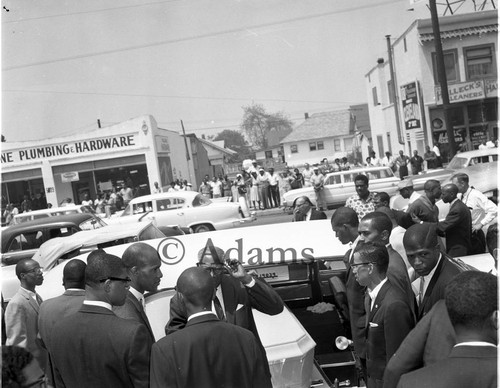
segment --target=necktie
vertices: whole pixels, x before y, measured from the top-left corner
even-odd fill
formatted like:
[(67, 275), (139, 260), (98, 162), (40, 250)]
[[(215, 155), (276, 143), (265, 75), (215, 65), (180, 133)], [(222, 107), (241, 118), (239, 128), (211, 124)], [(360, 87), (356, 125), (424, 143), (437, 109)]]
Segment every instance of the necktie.
[(42, 305), (41, 304), (43, 301), (39, 294), (36, 293), (35, 296), (36, 296), (36, 300), (38, 304), (38, 305)]
[(216, 312), (216, 313), (219, 319), (225, 321), (225, 317), (223, 309), (221, 304), (220, 301), (216, 295), (214, 297), (214, 304)]
[(419, 295), (418, 293), (419, 298), (418, 301), (419, 306), (421, 305), (424, 298), (424, 291), (425, 281), (424, 277), (421, 277), (420, 280)]
[(371, 299), (367, 289), (364, 297), (364, 305), (366, 317), (365, 327), (368, 327), (369, 321), (369, 317), (371, 309)]
[(143, 311), (145, 311), (145, 306), (146, 308), (145, 304), (145, 300), (144, 297), (141, 297), (139, 300), (140, 303), (142, 307)]

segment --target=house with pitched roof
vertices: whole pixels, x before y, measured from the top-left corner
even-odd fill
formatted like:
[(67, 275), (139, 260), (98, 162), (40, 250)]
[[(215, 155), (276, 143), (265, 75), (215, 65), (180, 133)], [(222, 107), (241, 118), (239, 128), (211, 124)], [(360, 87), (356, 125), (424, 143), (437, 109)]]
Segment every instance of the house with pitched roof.
[(202, 146), (206, 150), (210, 166), (212, 176), (217, 176), (220, 174), (225, 175), (229, 172), (227, 166), (231, 157), (236, 155), (237, 152), (225, 147), (225, 143), (224, 140), (216, 141), (210, 141), (202, 138), (198, 138), (199, 142), (201, 142)]
[(352, 161), (355, 157), (361, 164), (368, 154), (369, 141), (367, 135), (358, 128), (356, 121), (356, 117), (350, 109), (317, 113), (310, 116), (306, 113), (304, 122), (299, 125), (286, 137), (281, 142), (286, 163), (290, 167), (302, 165), (306, 162), (310, 164), (320, 163), (326, 157), (330, 163), (337, 158), (347, 157)]

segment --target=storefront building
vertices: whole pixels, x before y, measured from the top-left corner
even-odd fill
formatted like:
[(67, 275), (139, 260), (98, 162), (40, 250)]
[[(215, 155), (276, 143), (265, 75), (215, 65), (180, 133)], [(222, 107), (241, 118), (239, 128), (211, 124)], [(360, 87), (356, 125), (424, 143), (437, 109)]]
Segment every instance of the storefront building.
[(29, 142), (2, 142), (1, 164), (2, 168), (2, 206), (6, 203), (20, 204), (25, 196), (32, 200), (40, 198), (56, 207), (69, 197), (75, 203), (79, 204), (86, 193), (94, 200), (98, 194), (110, 193), (113, 189), (120, 190), (123, 185), (128, 185), (134, 192), (135, 196), (149, 194), (154, 182), (158, 182), (160, 186), (167, 186), (176, 179), (187, 180), (196, 190), (204, 175), (210, 171), (207, 153), (195, 135), (183, 136), (174, 131), (159, 128), (153, 116), (145, 115), (115, 125), (76, 135)]
[[(450, 159), (448, 138), (444, 120), (441, 92), (438, 81), (434, 38), (430, 19), (417, 20), (399, 37), (391, 42), (395, 77), (391, 77), (389, 61), (381, 57), (376, 66), (366, 74), (367, 90), (370, 101), (370, 119), (375, 149), (403, 149), (408, 154), (417, 149), (422, 156), (426, 145), (438, 144), (445, 162)], [(451, 108), (451, 124), (454, 132), (457, 148), (462, 151), (476, 149), (482, 144), (490, 140), (495, 142), (498, 137), (497, 68), (498, 12), (493, 10), (448, 16), (439, 18), (441, 35)], [(394, 108), (397, 107), (399, 115), (399, 128), (396, 119)], [(396, 84), (396, 93), (394, 95), (392, 81)]]

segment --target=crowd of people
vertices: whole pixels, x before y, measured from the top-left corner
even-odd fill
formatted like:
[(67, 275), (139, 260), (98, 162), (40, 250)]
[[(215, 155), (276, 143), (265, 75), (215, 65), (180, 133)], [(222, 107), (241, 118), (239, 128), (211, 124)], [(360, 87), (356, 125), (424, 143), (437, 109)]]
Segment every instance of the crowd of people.
[[(5, 310), (6, 345), (3, 350), (5, 369), (11, 378), (58, 387), (168, 387), (172, 386), (199, 387), (271, 387), (271, 378), (266, 356), (251, 312), (252, 308), (271, 315), (279, 314), (285, 306), (276, 291), (263, 280), (253, 276), (236, 260), (226, 262), (225, 251), (210, 244), (199, 251), (196, 266), (186, 269), (177, 280), (176, 292), (170, 302), (170, 319), (165, 324), (165, 337), (156, 342), (145, 309), (144, 294), (156, 291), (162, 277), (161, 260), (156, 249), (145, 243), (134, 243), (126, 249), (121, 258), (98, 250), (91, 252), (86, 263), (77, 259), (67, 262), (63, 275), (64, 295), (43, 302), (35, 290), (44, 280), (39, 263), (31, 259), (21, 260), (15, 267), (21, 287)], [(390, 208), (391, 198), (384, 192), (371, 193), (368, 178), (361, 173), (354, 178), (356, 191), (331, 217), (332, 231), (341, 243), (351, 245), (344, 257), (347, 272), (344, 283), (335, 291), (337, 306), (350, 325), (350, 333), (363, 377), (369, 387), (497, 387), (497, 340), (498, 318), (497, 281), (495, 275), (478, 272), (457, 257), (489, 251), (496, 259), (497, 225), (490, 225), (485, 236), (484, 229), (497, 217), (497, 206), (469, 184), (469, 176), (458, 172), (446, 186), (432, 180), (427, 181), (422, 196), (414, 192), (411, 180), (402, 180), (399, 185), (400, 195), (409, 200), (408, 208), (398, 211)], [(294, 221), (326, 219), (325, 212), (315, 209), (308, 197), (300, 197), (295, 200)], [(435, 202), (440, 198), (451, 207), (445, 220), (439, 220)], [(320, 168), (312, 168), (309, 182), (313, 187)], [(247, 187), (241, 176), (230, 187)], [(227, 191), (221, 183), (220, 192)]]

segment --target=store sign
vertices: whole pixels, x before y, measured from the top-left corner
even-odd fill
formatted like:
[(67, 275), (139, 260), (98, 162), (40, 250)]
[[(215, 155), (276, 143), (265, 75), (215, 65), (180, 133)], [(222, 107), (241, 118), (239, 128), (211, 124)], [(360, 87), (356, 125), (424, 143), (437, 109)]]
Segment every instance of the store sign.
[(78, 181), (79, 181), (79, 173), (77, 172), (68, 172), (61, 174), (61, 179), (63, 183)]
[(419, 102), (418, 86), (417, 82), (413, 82), (405, 85), (401, 86), (401, 95), (403, 114), (403, 121), (404, 121), (406, 130), (413, 130), (421, 128), (421, 118)]
[[(436, 131), (434, 136), (437, 140), (439, 144), (448, 144), (448, 136), (446, 131)], [(459, 130), (454, 130), (454, 133), (455, 143), (459, 144), (465, 141), (465, 129), (457, 129)]]
[(486, 79), (488, 80), (484, 80), (486, 97), (488, 98), (493, 97), (497, 97), (498, 95), (497, 91), (498, 89), (498, 79)]
[[(460, 102), (473, 100), (482, 99), (486, 97), (484, 85), (482, 80), (478, 81), (472, 81), (458, 84), (448, 85), (449, 99), (450, 103), (456, 103)], [(435, 90), (436, 98), (436, 102), (439, 106), (443, 103), (442, 99), (441, 88), (440, 86), (436, 86)]]
[(15, 163), (29, 161), (37, 161), (45, 159), (56, 158), (62, 156), (71, 156), (88, 153), (116, 149), (121, 149), (136, 146), (134, 135), (128, 135), (124, 136), (116, 136), (99, 139), (73, 142), (61, 144), (38, 147), (34, 147), (2, 152), (1, 159), (1, 164)]

